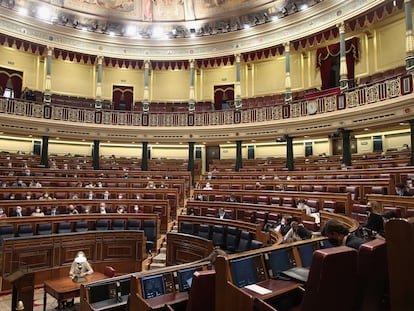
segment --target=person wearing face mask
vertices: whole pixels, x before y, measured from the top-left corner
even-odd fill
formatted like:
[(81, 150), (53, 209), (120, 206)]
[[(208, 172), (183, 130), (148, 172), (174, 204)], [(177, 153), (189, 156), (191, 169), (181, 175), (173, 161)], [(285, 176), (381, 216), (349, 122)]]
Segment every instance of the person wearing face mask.
[(319, 224), (320, 222), (320, 215), (315, 209), (311, 207), (306, 204), (306, 200), (302, 198), (300, 198), (297, 203), (297, 208), (301, 209), (305, 209), (306, 213), (306, 215), (314, 218), (315, 219), (315, 223)]
[(401, 196), (410, 196), (410, 195), (408, 191), (405, 183), (397, 183), (395, 186), (396, 195)]
[(16, 206), (15, 210), (12, 215), (12, 216), (19, 217), (23, 217), (24, 215), (23, 211), (21, 206)]
[(329, 219), (326, 223), (322, 231), (322, 235), (326, 236), (329, 242), (334, 246), (347, 246), (358, 250), (361, 244), (365, 243), (365, 241), (352, 233), (350, 233), (348, 228), (342, 223), (335, 219)]
[(45, 216), (44, 213), (38, 205), (35, 209), (36, 210), (32, 212), (31, 216), (40, 217)]
[(7, 216), (4, 212), (3, 208), (0, 208), (0, 218), (6, 218)]

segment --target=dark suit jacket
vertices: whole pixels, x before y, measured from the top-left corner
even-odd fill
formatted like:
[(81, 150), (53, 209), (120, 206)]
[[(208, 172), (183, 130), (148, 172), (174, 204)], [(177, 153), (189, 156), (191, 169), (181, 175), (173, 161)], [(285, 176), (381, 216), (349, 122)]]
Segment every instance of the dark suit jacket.
[[(230, 216), (226, 213), (224, 213), (223, 218), (224, 219), (230, 219)], [(218, 214), (215, 216), (218, 218), (220, 218), (220, 215)]]
[(346, 241), (345, 245), (347, 246), (358, 250), (361, 244), (365, 243), (365, 239), (364, 241), (363, 239), (358, 237), (353, 234), (349, 234), (346, 239)]
[(376, 232), (381, 233), (384, 231), (384, 222), (382, 216), (377, 214), (371, 213), (369, 216), (365, 227)]

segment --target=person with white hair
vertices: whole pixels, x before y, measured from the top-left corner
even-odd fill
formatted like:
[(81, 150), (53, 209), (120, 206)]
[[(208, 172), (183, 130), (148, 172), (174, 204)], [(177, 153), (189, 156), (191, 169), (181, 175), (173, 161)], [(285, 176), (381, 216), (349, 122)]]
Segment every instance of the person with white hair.
[(83, 251), (79, 251), (76, 256), (73, 262), (72, 263), (70, 270), (69, 275), (72, 279), (74, 282), (78, 282), (85, 281), (85, 276), (88, 275), (92, 274), (94, 272), (86, 257), (84, 252)]

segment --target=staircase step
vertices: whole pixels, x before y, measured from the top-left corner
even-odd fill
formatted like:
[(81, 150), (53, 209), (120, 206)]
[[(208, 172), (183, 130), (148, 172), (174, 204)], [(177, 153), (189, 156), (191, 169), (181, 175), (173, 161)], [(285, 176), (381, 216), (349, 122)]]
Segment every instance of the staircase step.
[(166, 261), (166, 254), (161, 253), (159, 254), (152, 259), (152, 263), (165, 263)]
[(155, 263), (153, 262), (150, 266), (150, 270), (155, 269), (162, 268), (166, 266), (166, 264), (164, 263)]

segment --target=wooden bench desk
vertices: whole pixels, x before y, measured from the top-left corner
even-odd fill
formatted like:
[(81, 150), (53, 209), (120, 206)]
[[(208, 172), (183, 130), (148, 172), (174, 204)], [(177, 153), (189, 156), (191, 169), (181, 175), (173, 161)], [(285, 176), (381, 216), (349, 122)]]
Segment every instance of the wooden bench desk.
[(65, 300), (74, 298), (80, 296), (80, 290), (81, 284), (92, 282), (100, 280), (107, 278), (103, 273), (95, 272), (90, 275), (86, 275), (86, 281), (77, 283), (73, 282), (72, 279), (68, 276), (56, 279), (48, 280), (44, 282), (44, 292), (43, 307), (43, 311), (46, 311), (47, 299), (47, 294), (48, 294), (57, 299), (58, 305), (58, 310), (62, 310), (61, 302)]

